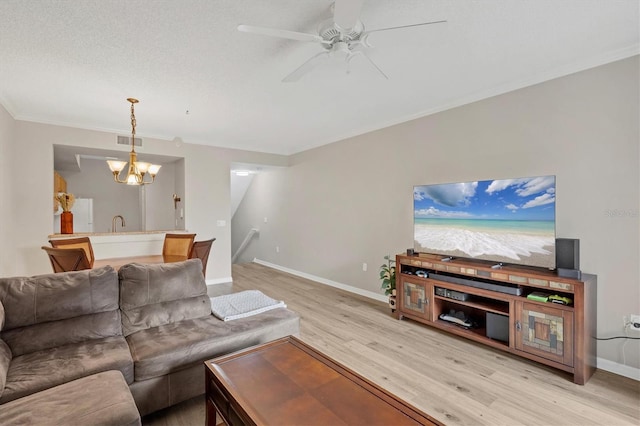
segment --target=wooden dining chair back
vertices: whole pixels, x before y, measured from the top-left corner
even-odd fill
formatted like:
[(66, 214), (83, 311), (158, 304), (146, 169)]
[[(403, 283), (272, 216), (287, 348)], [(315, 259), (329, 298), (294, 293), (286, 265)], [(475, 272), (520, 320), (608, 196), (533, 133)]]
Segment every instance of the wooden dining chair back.
[(89, 264), (92, 268), (95, 260), (91, 242), (89, 237), (79, 237), (77, 238), (60, 239), (48, 240), (52, 247), (57, 248), (67, 249), (76, 248), (82, 248), (85, 252)]
[(206, 278), (206, 269), (209, 255), (212, 245), (212, 244), (217, 238), (213, 238), (208, 240), (194, 242), (192, 250), (189, 258), (198, 258), (202, 261), (203, 274)]
[(169, 234), (168, 232), (165, 236), (162, 252), (163, 256), (184, 256), (185, 259), (189, 258), (190, 254), (192, 250), (195, 237), (196, 234)]
[(48, 255), (54, 272), (64, 272), (84, 270), (91, 268), (84, 249), (82, 248), (57, 248), (45, 246), (41, 248), (46, 251)]

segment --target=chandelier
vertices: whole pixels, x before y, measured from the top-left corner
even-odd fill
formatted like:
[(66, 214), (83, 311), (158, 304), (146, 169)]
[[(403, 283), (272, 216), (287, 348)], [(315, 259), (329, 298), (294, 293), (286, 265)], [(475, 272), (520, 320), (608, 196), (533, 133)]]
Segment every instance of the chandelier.
[[(121, 180), (118, 175), (127, 165), (127, 161), (111, 160), (107, 160), (108, 165), (117, 183), (124, 183), (130, 185), (143, 185), (153, 183), (156, 175), (161, 167), (161, 165), (156, 165), (146, 162), (137, 161), (137, 154), (134, 149), (136, 121), (134, 111), (134, 105), (140, 101), (131, 97), (126, 100), (131, 103), (131, 123), (132, 127), (131, 144), (131, 151), (129, 155), (129, 167), (125, 179)], [(151, 176), (151, 180), (144, 180), (147, 173)]]

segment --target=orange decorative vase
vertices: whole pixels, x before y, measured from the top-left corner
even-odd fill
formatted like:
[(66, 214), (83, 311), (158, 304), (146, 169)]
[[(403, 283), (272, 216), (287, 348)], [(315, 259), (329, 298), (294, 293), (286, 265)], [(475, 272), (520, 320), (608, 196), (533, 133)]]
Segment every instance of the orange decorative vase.
[(61, 221), (60, 219), (61, 227), (61, 234), (73, 234), (73, 216), (72, 212), (68, 211), (63, 211), (61, 214)]

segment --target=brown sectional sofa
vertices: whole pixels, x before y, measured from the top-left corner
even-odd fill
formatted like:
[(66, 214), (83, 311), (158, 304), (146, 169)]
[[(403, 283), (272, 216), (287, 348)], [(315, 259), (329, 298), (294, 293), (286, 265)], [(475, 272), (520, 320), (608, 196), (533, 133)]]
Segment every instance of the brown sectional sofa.
[[(299, 316), (291, 311), (280, 308), (242, 319), (224, 322), (212, 316), (200, 260), (193, 259), (179, 263), (146, 265), (136, 264), (124, 265), (117, 274), (111, 267), (30, 277), (0, 278), (0, 424), (4, 423), (3, 413), (12, 401), (33, 397), (36, 393), (102, 372), (117, 370), (127, 384), (140, 414), (144, 415), (204, 393), (204, 360), (285, 336), (299, 334)], [(102, 423), (98, 417), (94, 422), (82, 420), (82, 423)]]
[(3, 426), (18, 425), (103, 425), (134, 426), (141, 424), (140, 416), (128, 387), (121, 373), (114, 370), (94, 374), (16, 399), (0, 406), (0, 422)]
[(111, 268), (105, 268), (72, 273), (50, 274), (29, 278), (20, 277), (0, 279), (0, 302), (4, 307), (4, 326), (0, 334), (0, 344), (9, 355), (9, 360), (5, 386), (0, 391), (0, 404), (92, 374), (109, 370), (119, 370), (129, 384), (134, 379), (133, 364), (127, 342), (122, 333), (120, 322), (118, 274)]

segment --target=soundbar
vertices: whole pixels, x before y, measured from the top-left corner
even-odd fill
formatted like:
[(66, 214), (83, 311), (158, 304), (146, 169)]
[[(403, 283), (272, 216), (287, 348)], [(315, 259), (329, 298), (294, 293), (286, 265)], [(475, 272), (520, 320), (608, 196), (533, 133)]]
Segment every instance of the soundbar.
[(511, 286), (507, 284), (497, 284), (485, 281), (480, 281), (446, 275), (433, 272), (429, 274), (429, 278), (436, 280), (452, 283), (473, 287), (488, 290), (519, 296), (523, 295), (523, 289), (516, 286)]

